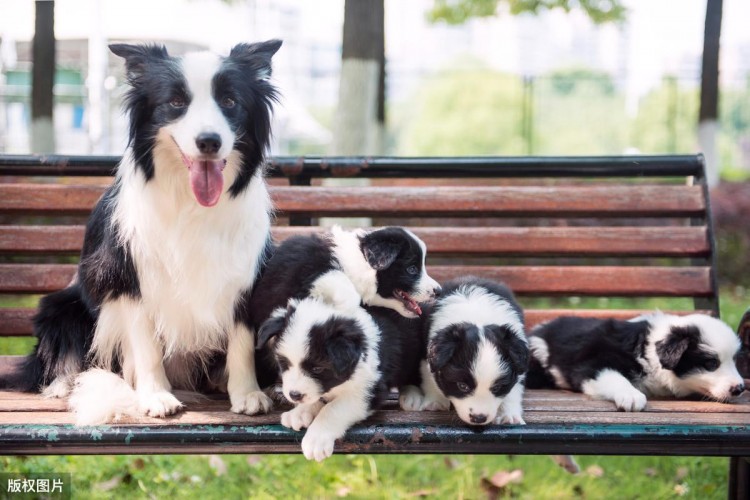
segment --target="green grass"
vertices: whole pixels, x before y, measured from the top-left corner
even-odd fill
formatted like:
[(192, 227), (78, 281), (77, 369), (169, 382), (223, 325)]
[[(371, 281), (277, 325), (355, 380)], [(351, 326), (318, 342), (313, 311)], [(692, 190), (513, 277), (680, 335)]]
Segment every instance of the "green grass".
[[(523, 498), (697, 498), (726, 498), (728, 460), (723, 458), (582, 456), (577, 458), (583, 472), (575, 476), (566, 473), (545, 456), (453, 456), (431, 455), (404, 456), (336, 455), (322, 464), (308, 462), (300, 455), (271, 455), (261, 456), (231, 455), (214, 458), (206, 456), (158, 456), (130, 456), (0, 457), (0, 472), (72, 472), (74, 498), (274, 498), (336, 498), (341, 496), (372, 499), (429, 496), (437, 498), (483, 498), (489, 496), (483, 481), (499, 471), (523, 470), (522, 479), (498, 492), (500, 496)], [(721, 290), (722, 318), (734, 328), (750, 302), (750, 291), (739, 288)], [(32, 344), (29, 339), (5, 339), (0, 342), (0, 354), (21, 354), (29, 351)], [(622, 305), (620, 299), (585, 299), (566, 304), (581, 307), (617, 307)], [(638, 307), (677, 307), (674, 303), (650, 300)]]

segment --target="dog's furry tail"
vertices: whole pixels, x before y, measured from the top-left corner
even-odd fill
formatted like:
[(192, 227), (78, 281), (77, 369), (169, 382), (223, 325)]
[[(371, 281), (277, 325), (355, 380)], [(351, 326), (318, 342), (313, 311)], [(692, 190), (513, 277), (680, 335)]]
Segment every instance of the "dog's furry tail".
[[(87, 352), (90, 346), (94, 331), (95, 319), (83, 300), (80, 285), (74, 284), (64, 289), (47, 295), (40, 301), (39, 311), (33, 318), (35, 335), (38, 341), (33, 353), (16, 366), (11, 368), (10, 372), (0, 380), (0, 388), (27, 392), (40, 391), (54, 382), (70, 380), (83, 370)], [(56, 395), (65, 396), (61, 393)]]
[(124, 416), (137, 417), (142, 416), (136, 391), (121, 377), (110, 371), (96, 368), (88, 370), (77, 377), (75, 385), (69, 400), (69, 408), (75, 414), (76, 424), (80, 426), (105, 424), (118, 420)]

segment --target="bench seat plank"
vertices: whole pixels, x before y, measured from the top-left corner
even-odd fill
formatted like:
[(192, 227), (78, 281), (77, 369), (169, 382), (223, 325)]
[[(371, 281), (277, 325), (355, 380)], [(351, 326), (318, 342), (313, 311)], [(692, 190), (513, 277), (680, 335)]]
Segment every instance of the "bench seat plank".
[[(667, 230), (663, 227), (491, 227), (459, 228), (415, 227), (411, 230), (425, 242), (431, 256), (445, 254), (454, 255), (581, 256), (652, 256), (689, 257), (706, 256), (710, 250), (706, 227), (671, 227)], [(0, 253), (78, 254), (82, 248), (84, 226), (0, 226)], [(325, 232), (325, 227), (274, 227), (271, 232), (277, 241), (282, 241), (292, 236)]]

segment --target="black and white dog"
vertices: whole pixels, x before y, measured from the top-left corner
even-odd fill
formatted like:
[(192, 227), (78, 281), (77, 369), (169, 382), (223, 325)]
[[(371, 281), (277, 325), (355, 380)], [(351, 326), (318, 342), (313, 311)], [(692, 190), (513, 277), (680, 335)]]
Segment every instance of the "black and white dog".
[(740, 348), (740, 341), (731, 328), (721, 321), (706, 315), (694, 314), (682, 317), (657, 312), (628, 321), (572, 317), (561, 317), (533, 328), (529, 341), (532, 353), (527, 383), (528, 388), (554, 387), (582, 392), (594, 398), (612, 401), (620, 411), (641, 411), (646, 407), (647, 396), (683, 397), (694, 394), (724, 402), (744, 392), (744, 383), (735, 366), (734, 358)]
[(418, 323), (418, 319), (407, 319), (390, 309), (379, 307), (361, 308), (358, 304), (350, 308), (341, 308), (318, 298), (309, 297), (302, 300), (291, 299), (287, 308), (279, 307), (258, 331), (258, 347), (263, 348), (267, 343), (281, 378), (283, 395), (296, 407), (280, 416), (282, 425), (297, 430), (308, 428), (301, 444), (305, 458), (321, 461), (333, 454), (335, 440), (341, 438), (352, 425), (368, 417), (386, 397), (391, 388), (413, 383), (418, 373), (420, 336), (404, 334), (411, 329), (403, 323)]
[(331, 231), (322, 235), (294, 236), (281, 243), (275, 250), (253, 294), (248, 310), (257, 329), (277, 307), (285, 307), (289, 299), (302, 299), (309, 296), (323, 300), (335, 307), (344, 310), (356, 307), (362, 304), (393, 309), (405, 317), (415, 318), (422, 313), (420, 304), (434, 300), (441, 290), (439, 284), (428, 275), (425, 264), (426, 248), (425, 243), (410, 231), (400, 227), (388, 227), (372, 231), (360, 230), (347, 231), (335, 225)]
[(504, 424), (523, 424), (522, 401), (529, 351), (524, 329), (524, 315), (511, 291), (500, 283), (473, 277), (465, 277), (445, 283), (443, 293), (425, 316), (425, 330), (426, 355), (420, 365), (421, 385), (404, 388), (400, 397), (401, 407), (406, 410), (448, 410), (451, 402), (460, 418), (471, 425)]
[[(25, 366), (26, 387), (65, 397), (77, 373), (90, 366), (102, 368), (82, 374), (71, 402), (81, 424), (110, 420), (116, 411), (160, 417), (178, 412), (182, 405), (171, 392), (172, 388), (194, 388), (206, 374), (204, 368), (211, 356), (226, 352), (226, 382), (233, 412), (252, 414), (269, 410), (271, 400), (258, 388), (253, 365), (254, 335), (240, 308), (248, 299), (270, 246), (271, 203), (264, 178), (264, 155), (269, 142), (272, 105), (277, 92), (270, 82), (271, 61), (282, 42), (273, 40), (261, 43), (236, 45), (226, 58), (209, 52), (192, 53), (172, 58), (164, 47), (117, 44), (109, 46), (113, 53), (124, 58), (130, 87), (124, 103), (130, 119), (129, 147), (118, 167), (115, 181), (98, 202), (88, 222), (76, 284), (44, 299), (35, 322), (38, 347)], [(121, 371), (123, 380), (113, 374)]]

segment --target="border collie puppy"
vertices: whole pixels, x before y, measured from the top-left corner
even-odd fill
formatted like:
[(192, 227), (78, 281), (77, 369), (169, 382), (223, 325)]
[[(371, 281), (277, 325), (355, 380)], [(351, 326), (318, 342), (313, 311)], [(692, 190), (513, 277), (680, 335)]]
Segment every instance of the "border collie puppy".
[(447, 410), (452, 403), (461, 420), (471, 425), (504, 424), (522, 424), (522, 399), (529, 354), (529, 350), (524, 331), (524, 316), (511, 291), (503, 285), (489, 280), (469, 276), (444, 283), (443, 293), (425, 317), (426, 356), (420, 364), (421, 388), (413, 386), (405, 388), (400, 397), (401, 407), (406, 410)]
[[(88, 221), (76, 284), (43, 300), (35, 322), (38, 347), (26, 365), (27, 387), (39, 389), (49, 385), (57, 396), (64, 396), (77, 372), (89, 366), (101, 367), (82, 377), (71, 402), (81, 424), (110, 420), (116, 407), (130, 414), (161, 417), (175, 413), (182, 405), (171, 392), (173, 387), (191, 389), (205, 376), (205, 366), (212, 355), (226, 353), (226, 382), (233, 412), (252, 414), (269, 410), (270, 400), (257, 385), (253, 364), (254, 336), (239, 307), (248, 300), (270, 245), (271, 203), (264, 178), (264, 154), (269, 142), (272, 105), (277, 93), (270, 81), (272, 57), (282, 44), (279, 40), (236, 45), (226, 57), (207, 52), (189, 53), (181, 57), (171, 57), (163, 46), (111, 44), (112, 53), (124, 58), (130, 87), (124, 103), (129, 117), (129, 146), (117, 169), (115, 181), (96, 205)], [(75, 304), (77, 315), (65, 306)], [(121, 371), (124, 380), (112, 374)], [(132, 402), (123, 404), (123, 394)]]
[(740, 348), (740, 342), (736, 334), (723, 322), (710, 316), (697, 314), (678, 316), (658, 312), (628, 321), (608, 319), (561, 317), (538, 326), (531, 331), (530, 341), (532, 356), (527, 383), (528, 388), (554, 388), (569, 389), (584, 393), (594, 398), (612, 401), (620, 411), (642, 411), (646, 405), (647, 395), (681, 397), (696, 394), (723, 402), (744, 392), (744, 383), (735, 366), (734, 358)]
[(281, 425), (297, 430), (308, 428), (301, 444), (305, 458), (321, 461), (333, 454), (335, 440), (341, 438), (352, 425), (367, 418), (387, 396), (391, 388), (413, 383), (418, 371), (420, 335), (406, 335), (403, 330), (418, 329), (405, 323), (417, 324), (419, 320), (404, 318), (392, 310), (380, 307), (340, 309), (322, 300), (309, 297), (300, 301), (291, 299), (287, 308), (279, 307), (258, 331), (258, 349), (267, 344), (281, 377), (283, 394), (295, 407), (281, 415)]
[(410, 231), (399, 227), (389, 227), (372, 231), (358, 230), (348, 231), (335, 225), (330, 232), (322, 235), (294, 236), (281, 243), (275, 250), (255, 290), (248, 308), (248, 315), (252, 317), (257, 329), (277, 307), (285, 307), (290, 298), (302, 299), (309, 296), (319, 298), (338, 308), (349, 309), (359, 306), (361, 302), (370, 306), (381, 306), (395, 310), (405, 317), (414, 318), (422, 313), (420, 303), (431, 301), (440, 293), (440, 285), (428, 275), (425, 265), (426, 245)]

